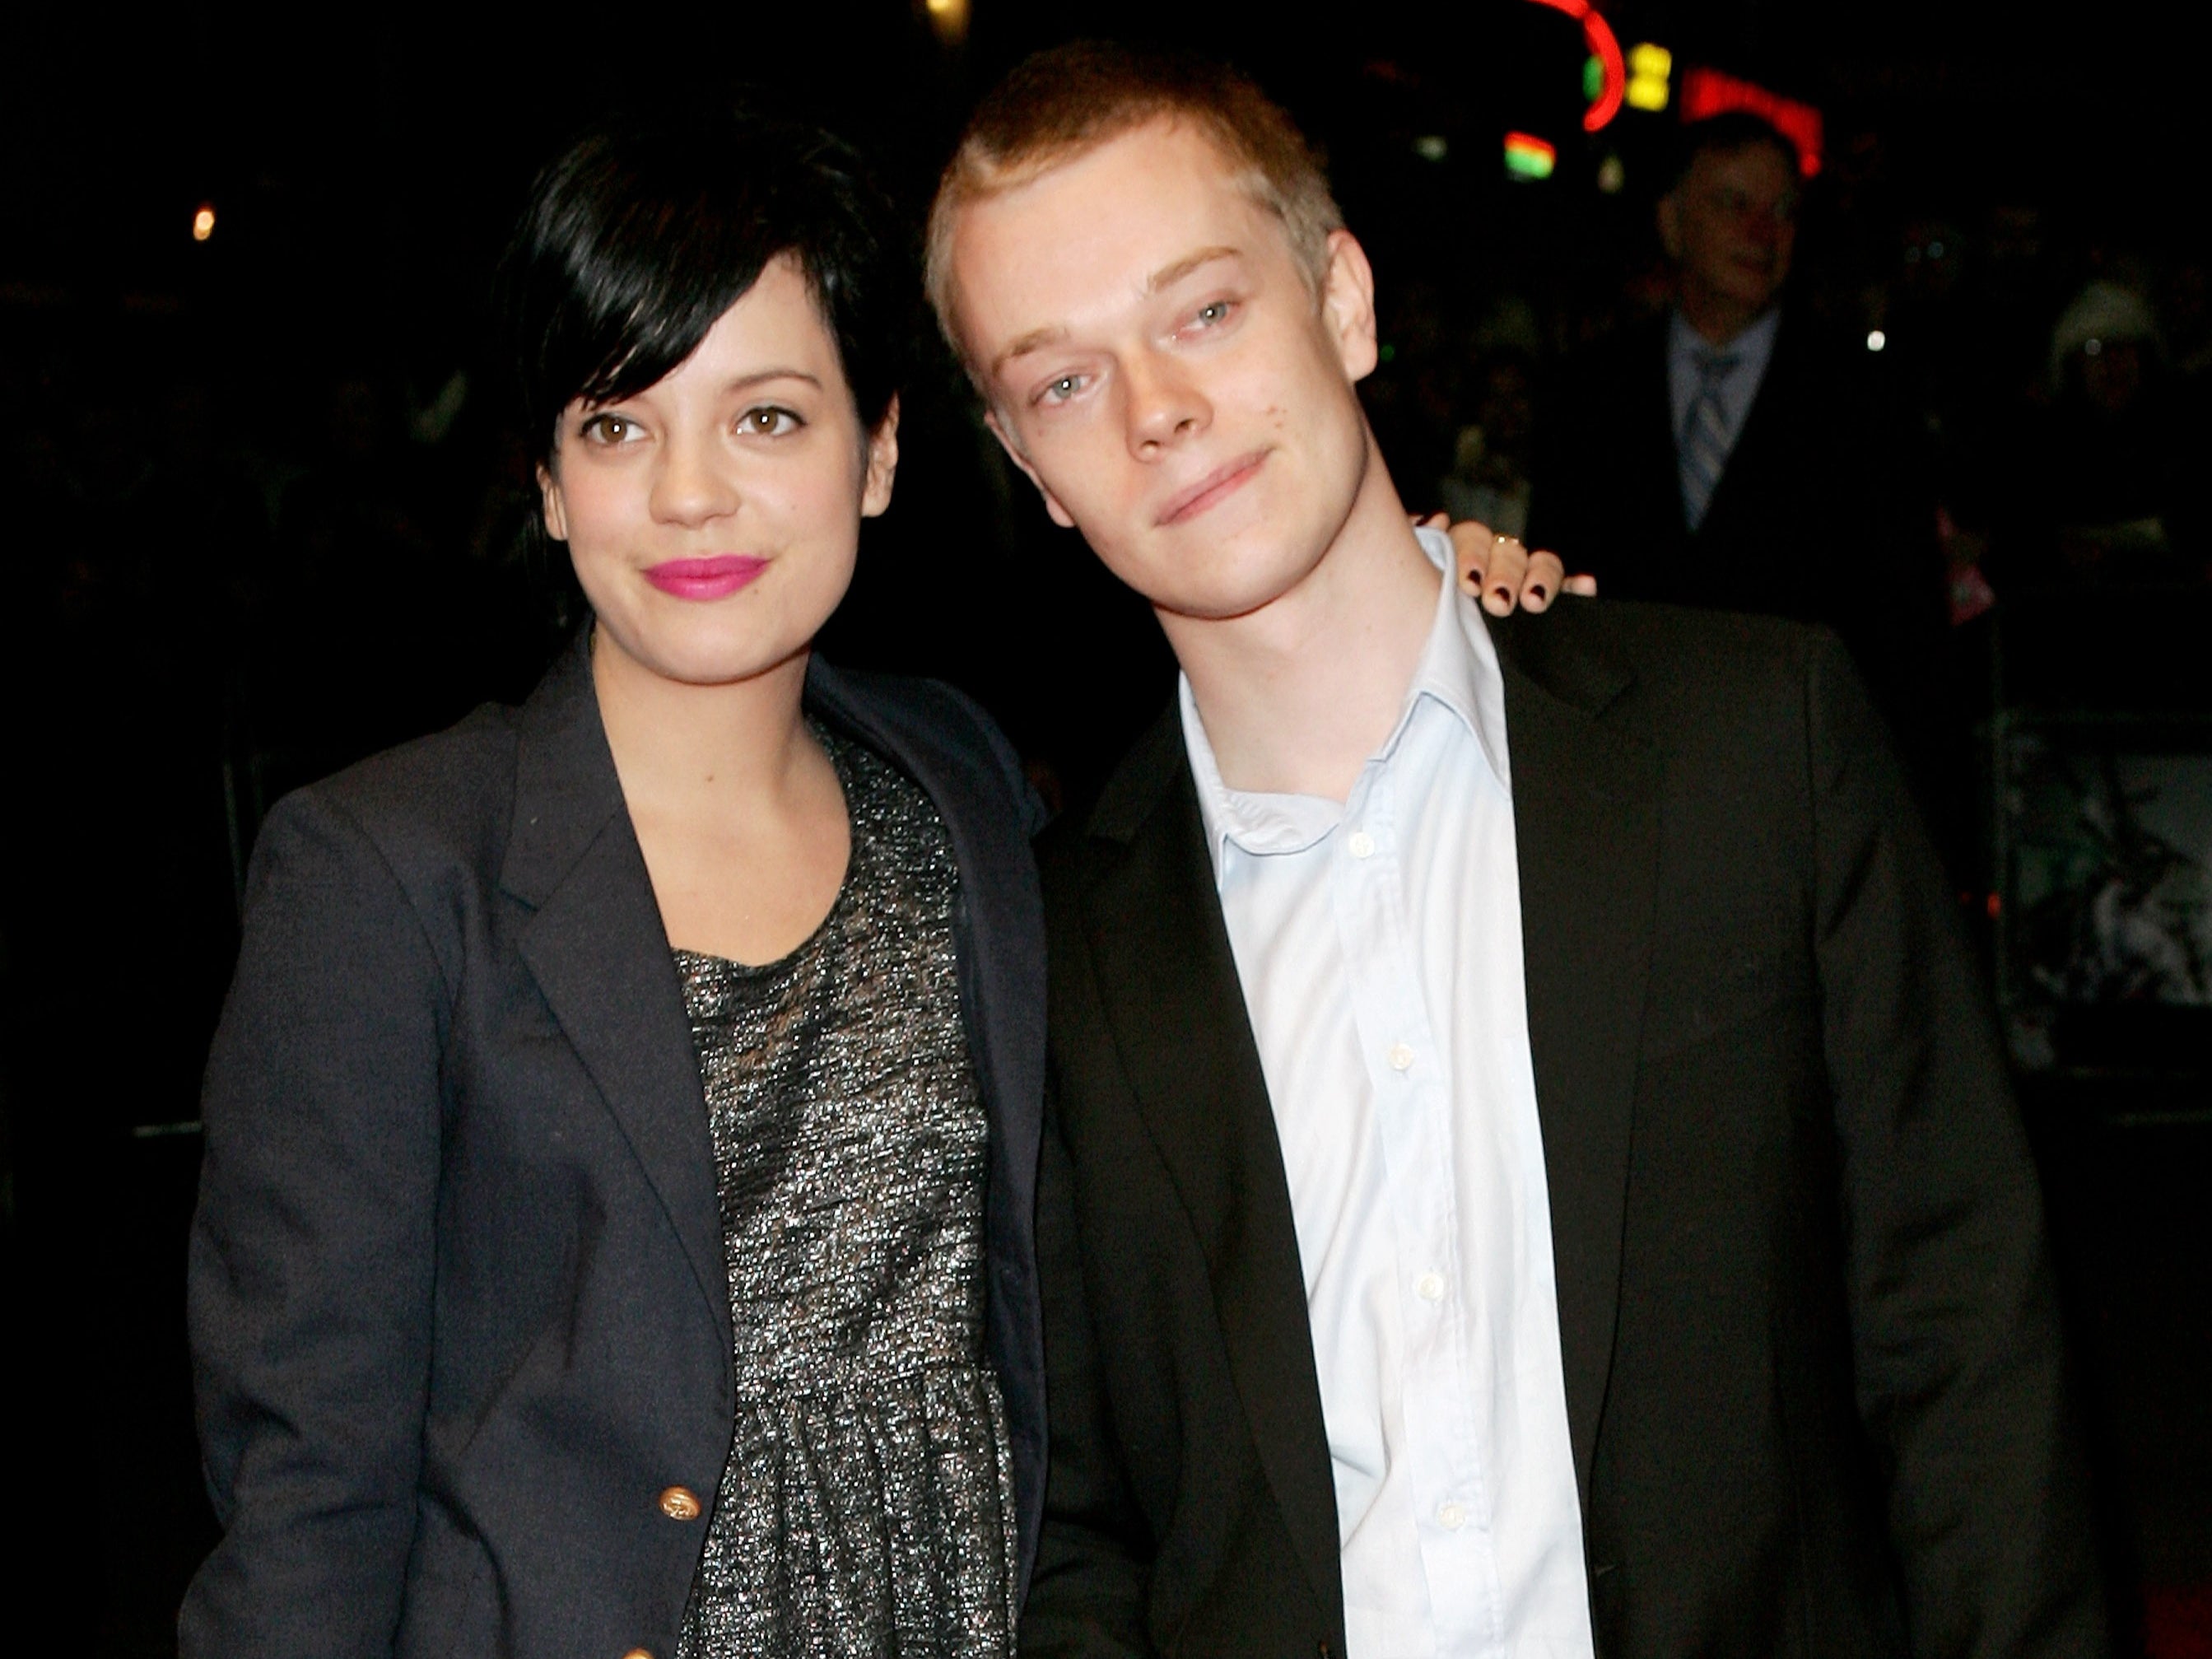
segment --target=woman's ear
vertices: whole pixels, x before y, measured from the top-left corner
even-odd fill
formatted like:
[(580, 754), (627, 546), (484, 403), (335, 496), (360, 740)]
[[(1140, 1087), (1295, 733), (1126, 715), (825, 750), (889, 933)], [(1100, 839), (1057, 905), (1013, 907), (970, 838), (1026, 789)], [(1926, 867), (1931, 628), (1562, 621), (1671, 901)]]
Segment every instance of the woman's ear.
[(564, 543), (568, 539), (566, 525), (565, 502), (556, 474), (549, 464), (542, 462), (536, 468), (536, 477), (540, 489), (544, 526), (548, 536), (554, 541)]
[(869, 438), (861, 510), (863, 517), (879, 516), (890, 505), (898, 457), (897, 432), (900, 408), (897, 394), (893, 394), (884, 415)]

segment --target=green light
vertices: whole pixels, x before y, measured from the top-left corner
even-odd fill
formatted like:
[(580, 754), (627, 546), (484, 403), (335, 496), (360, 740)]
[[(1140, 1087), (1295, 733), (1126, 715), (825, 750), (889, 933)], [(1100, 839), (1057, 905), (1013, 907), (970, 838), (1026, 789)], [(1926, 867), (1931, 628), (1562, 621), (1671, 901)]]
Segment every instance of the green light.
[(1585, 101), (1595, 103), (1603, 92), (1605, 82), (1605, 72), (1603, 62), (1594, 54), (1586, 58), (1581, 82)]
[(1514, 131), (1506, 135), (1504, 144), (1504, 165), (1509, 176), (1516, 179), (1536, 180), (1547, 179), (1552, 175), (1556, 163), (1556, 149), (1552, 143), (1531, 135)]

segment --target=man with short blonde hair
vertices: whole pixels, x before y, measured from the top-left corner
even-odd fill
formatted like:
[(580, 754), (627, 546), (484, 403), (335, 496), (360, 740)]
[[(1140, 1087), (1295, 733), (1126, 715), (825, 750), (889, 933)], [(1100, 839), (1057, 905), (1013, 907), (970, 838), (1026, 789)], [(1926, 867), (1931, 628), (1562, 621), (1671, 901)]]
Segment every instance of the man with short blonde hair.
[(2033, 1171), (1948, 893), (1860, 686), (1832, 637), (1788, 623), (1598, 605), (1492, 623), (1448, 577), (1449, 547), (1410, 529), (1356, 391), (1376, 361), (1373, 275), (1357, 240), (1319, 210), (1286, 119), (1229, 74), (1084, 46), (1034, 58), (980, 109), (933, 216), (933, 295), (1009, 455), (1115, 573), (1151, 602), (1183, 670), (1177, 697), (1082, 822), (1064, 823), (1044, 846), (1052, 1030), (1038, 1226), (1051, 1425), (1046, 1518), (1022, 1639), (1025, 1654), (1342, 1656), (2094, 1655), (2102, 1642)]

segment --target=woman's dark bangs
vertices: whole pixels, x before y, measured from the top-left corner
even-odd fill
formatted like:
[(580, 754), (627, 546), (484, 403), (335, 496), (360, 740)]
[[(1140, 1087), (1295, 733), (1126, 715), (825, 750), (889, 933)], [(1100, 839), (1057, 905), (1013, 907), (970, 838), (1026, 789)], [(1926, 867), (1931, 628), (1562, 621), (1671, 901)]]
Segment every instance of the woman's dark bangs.
[(576, 362), (591, 365), (576, 380), (573, 396), (596, 405), (633, 395), (663, 380), (696, 349), (720, 317), (750, 289), (773, 254), (759, 203), (720, 201), (704, 190), (689, 201), (636, 202), (613, 217), (597, 246), (580, 246), (572, 280), (580, 316)]
[(622, 125), (586, 137), (540, 176), (501, 277), (523, 413), (550, 459), (562, 410), (576, 399), (598, 405), (635, 395), (662, 380), (695, 352), (717, 320), (750, 289), (770, 261), (786, 254), (798, 260), (866, 427), (874, 429), (896, 392), (905, 359), (896, 213), (849, 151), (829, 135), (738, 112), (696, 123)]

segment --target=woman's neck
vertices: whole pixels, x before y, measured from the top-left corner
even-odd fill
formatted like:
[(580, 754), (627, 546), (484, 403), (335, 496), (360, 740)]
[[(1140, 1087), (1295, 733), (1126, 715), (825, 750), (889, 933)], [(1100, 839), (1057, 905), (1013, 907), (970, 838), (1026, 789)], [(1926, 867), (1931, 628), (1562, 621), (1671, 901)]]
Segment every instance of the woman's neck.
[(843, 878), (850, 842), (846, 804), (833, 762), (804, 723), (801, 704), (807, 659), (804, 652), (761, 675), (730, 684), (697, 685), (673, 680), (631, 659), (603, 634), (593, 642), (592, 667), (601, 713), (627, 808), (670, 944), (678, 948), (751, 963), (777, 961), (811, 935), (830, 908)]
[(635, 817), (643, 813), (746, 818), (781, 810), (820, 753), (804, 724), (801, 704), (808, 655), (803, 653), (763, 673), (732, 684), (696, 684), (674, 680), (635, 660), (601, 633), (592, 641), (592, 667), (601, 716), (624, 795)]

